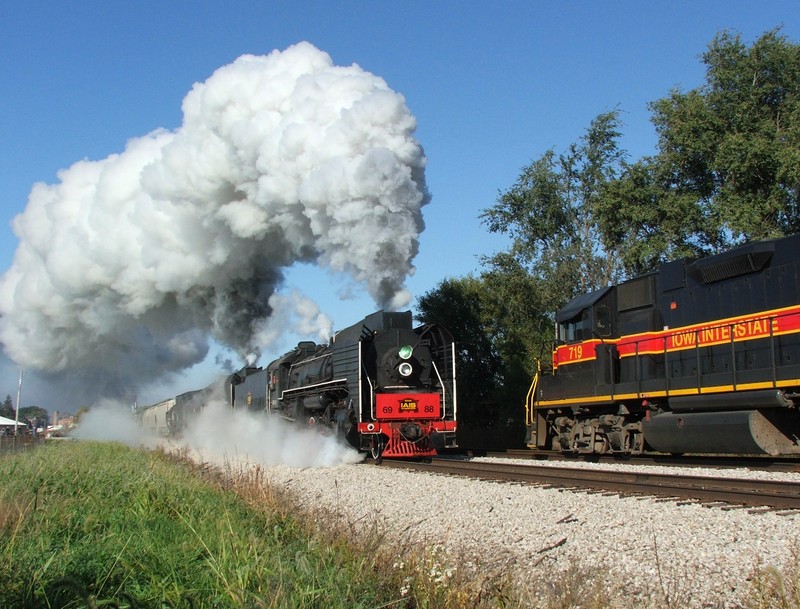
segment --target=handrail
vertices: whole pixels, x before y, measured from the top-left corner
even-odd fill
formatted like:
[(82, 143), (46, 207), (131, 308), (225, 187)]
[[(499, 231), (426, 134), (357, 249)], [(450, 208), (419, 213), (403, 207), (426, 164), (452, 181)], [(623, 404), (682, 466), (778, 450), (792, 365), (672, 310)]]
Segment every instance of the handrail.
[(442, 401), (443, 405), (442, 412), (442, 420), (446, 419), (445, 418), (446, 412), (446, 405), (447, 401), (446, 396), (446, 387), (436, 365), (434, 361), (430, 361), (434, 370), (439, 381), (440, 386), (442, 391)]
[[(791, 327), (795, 324), (791, 319), (788, 328), (780, 328), (780, 322), (791, 317), (797, 317), (800, 313), (796, 310), (780, 313), (743, 315), (723, 323), (715, 323), (706, 325), (696, 324), (686, 329), (666, 330), (630, 340), (623, 337), (617, 340), (633, 349), (632, 357), (636, 363), (634, 369), (637, 386), (641, 384), (642, 378), (640, 367), (644, 356), (659, 353), (664, 357), (664, 377), (666, 394), (670, 394), (672, 388), (670, 382), (676, 378), (670, 371), (670, 354), (689, 349), (694, 352), (695, 384), (698, 393), (702, 393), (703, 385), (703, 356), (701, 349), (729, 345), (730, 371), (734, 390), (741, 382), (742, 370), (737, 361), (737, 342), (768, 340), (771, 375), (770, 382), (777, 388), (777, 359), (776, 330), (779, 335), (798, 331)], [(660, 350), (655, 352), (649, 347), (655, 339), (663, 342)], [(754, 328), (751, 324), (761, 324)], [(660, 334), (658, 338), (652, 334)]]
[(458, 418), (457, 412), (458, 408), (457, 374), (456, 366), (457, 362), (456, 357), (456, 349), (455, 342), (451, 342), (452, 365), (453, 393), (453, 420), (457, 422)]
[(526, 417), (526, 426), (529, 426), (533, 424), (533, 415), (535, 398), (535, 394), (541, 370), (541, 360), (536, 359), (537, 368), (532, 380), (530, 387), (526, 395), (525, 407)]

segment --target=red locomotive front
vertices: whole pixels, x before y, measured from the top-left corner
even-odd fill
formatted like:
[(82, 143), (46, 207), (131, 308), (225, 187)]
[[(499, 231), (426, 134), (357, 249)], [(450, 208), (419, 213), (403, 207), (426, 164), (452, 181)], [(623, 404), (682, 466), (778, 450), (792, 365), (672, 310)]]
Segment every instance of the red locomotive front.
[[(355, 405), (360, 448), (370, 451), (376, 460), (386, 457), (431, 457), (440, 449), (455, 446), (457, 404), (455, 372), (455, 346), (449, 333), (439, 326), (429, 325), (411, 329), (411, 313), (381, 313), (365, 318), (357, 337), (337, 335), (333, 343), (334, 363), (347, 361), (357, 352), (359, 387), (350, 393), (360, 397), (359, 404)], [(337, 342), (341, 347), (337, 359)]]

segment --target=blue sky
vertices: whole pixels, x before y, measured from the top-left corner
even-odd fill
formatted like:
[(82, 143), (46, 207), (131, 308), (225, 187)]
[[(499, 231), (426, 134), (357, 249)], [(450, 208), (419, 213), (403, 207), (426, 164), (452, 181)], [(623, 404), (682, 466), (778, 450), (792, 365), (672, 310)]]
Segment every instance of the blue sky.
[[(622, 145), (634, 159), (653, 152), (656, 140), (646, 103), (664, 97), (671, 88), (691, 89), (703, 82), (704, 70), (699, 57), (717, 32), (728, 29), (741, 33), (746, 43), (778, 25), (791, 41), (800, 42), (800, 4), (788, 1), (572, 2), (354, 2), (263, 2), (107, 1), (99, 2), (6, 2), (0, 9), (0, 115), (0, 272), (9, 267), (18, 242), (11, 229), (12, 218), (23, 211), (31, 188), (35, 182), (57, 183), (57, 172), (82, 159), (97, 160), (122, 151), (127, 140), (161, 128), (174, 131), (182, 124), (181, 103), (191, 87), (243, 54), (264, 54), (307, 40), (330, 55), (336, 65), (357, 65), (382, 78), (403, 97), (418, 122), (416, 135), (428, 158), (426, 177), (432, 200), (424, 209), (425, 224), (414, 276), (406, 282), (413, 295), (421, 295), (447, 276), (462, 276), (480, 270), (479, 257), (504, 248), (503, 239), (486, 233), (478, 215), (514, 182), (521, 168), (550, 148), (560, 151), (580, 137), (594, 116), (619, 107), (624, 123)], [(289, 273), (286, 289), (297, 287), (316, 301), (340, 329), (376, 309), (364, 290), (342, 278), (307, 267)], [(143, 391), (143, 401), (163, 390), (183, 391), (203, 384), (215, 370), (209, 362), (159, 388)], [(27, 371), (22, 406), (34, 403), (53, 409), (46, 384)], [(0, 366), (0, 397), (16, 392), (18, 368), (6, 360)], [(287, 336), (284, 350), (298, 337)]]

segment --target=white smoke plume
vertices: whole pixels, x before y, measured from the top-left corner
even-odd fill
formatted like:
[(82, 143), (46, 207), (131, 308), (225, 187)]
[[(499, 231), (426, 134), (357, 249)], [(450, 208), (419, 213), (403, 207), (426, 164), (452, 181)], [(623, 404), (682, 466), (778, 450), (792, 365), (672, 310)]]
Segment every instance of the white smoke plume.
[[(0, 340), (9, 356), (21, 366), (56, 372), (91, 370), (112, 393), (202, 361), (209, 351), (209, 337), (236, 350), (242, 357), (259, 352), (277, 306), (294, 299), (274, 298), (286, 268), (297, 262), (311, 263), (345, 274), (366, 287), (378, 306), (401, 307), (409, 301), (403, 282), (412, 272), (423, 222), (420, 208), (430, 200), (424, 179), (425, 155), (413, 136), (416, 124), (403, 99), (381, 79), (356, 65), (341, 67), (308, 42), (263, 56), (243, 56), (194, 86), (183, 101), (183, 125), (175, 131), (161, 130), (129, 140), (123, 152), (98, 161), (83, 160), (58, 173), (59, 183), (34, 185), (25, 211), (13, 221), (19, 243), (12, 266), (0, 280)], [(317, 326), (325, 321), (313, 310), (309, 319)], [(304, 310), (292, 304), (294, 317)]]
[(105, 398), (82, 415), (78, 426), (69, 434), (76, 439), (115, 442), (135, 447), (143, 445), (154, 445), (157, 440), (141, 427), (131, 411), (119, 403)]
[(232, 409), (219, 401), (211, 401), (201, 412), (182, 435), (181, 442), (207, 458), (238, 460), (243, 460), (268, 466), (283, 464), (295, 467), (317, 467), (359, 462), (364, 458), (358, 451), (344, 444), (333, 434), (317, 428), (303, 427), (287, 422), (277, 416)]
[[(290, 295), (274, 294), (269, 298), (269, 305), (273, 312), (269, 318), (258, 324), (254, 332), (253, 343), (259, 345), (273, 344), (282, 335), (288, 330), (304, 336), (316, 336), (324, 343), (328, 342), (333, 333), (332, 321), (328, 316), (321, 312), (318, 305), (295, 290)], [(246, 364), (255, 365), (258, 353), (250, 353), (246, 358)]]
[(77, 439), (123, 443), (129, 446), (153, 448), (160, 444), (170, 447), (183, 446), (193, 450), (200, 458), (221, 463), (225, 461), (244, 461), (269, 466), (283, 464), (295, 467), (321, 467), (362, 461), (364, 457), (351, 447), (344, 444), (333, 434), (322, 429), (303, 427), (289, 423), (276, 416), (232, 409), (219, 398), (211, 398), (178, 440), (168, 440), (153, 435), (140, 426), (134, 414), (122, 405), (111, 400), (104, 400), (91, 408), (81, 418), (80, 423), (70, 435)]

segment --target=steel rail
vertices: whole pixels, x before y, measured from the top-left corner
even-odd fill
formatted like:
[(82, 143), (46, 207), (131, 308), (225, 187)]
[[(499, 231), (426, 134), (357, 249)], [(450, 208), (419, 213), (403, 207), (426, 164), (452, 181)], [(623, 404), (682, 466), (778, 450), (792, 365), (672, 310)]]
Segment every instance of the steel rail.
[(470, 451), (470, 455), (475, 457), (483, 456), (501, 459), (510, 459), (572, 463), (587, 462), (601, 464), (654, 465), (681, 468), (734, 469), (749, 469), (773, 472), (800, 473), (800, 458), (796, 457), (750, 456), (712, 455), (677, 456), (667, 455), (604, 455), (600, 454), (584, 455), (574, 455), (557, 452), (537, 451), (522, 449), (510, 449), (505, 451)]
[(394, 460), (385, 460), (382, 466), (404, 468), (432, 473), (472, 477), (480, 479), (574, 489), (612, 492), (627, 495), (643, 495), (748, 506), (760, 506), (778, 509), (800, 510), (800, 484), (782, 481), (687, 475), (681, 473), (661, 474), (639, 471), (625, 471), (537, 465), (436, 459), (429, 463)]

